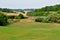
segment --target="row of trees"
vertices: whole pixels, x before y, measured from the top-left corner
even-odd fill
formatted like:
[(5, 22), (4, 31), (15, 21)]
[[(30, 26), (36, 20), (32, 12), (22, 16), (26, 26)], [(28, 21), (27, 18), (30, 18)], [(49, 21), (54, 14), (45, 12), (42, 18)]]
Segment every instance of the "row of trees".
[(35, 11), (34, 12), (30, 12), (26, 15), (31, 16), (37, 16), (39, 17), (34, 20), (37, 22), (43, 22), (50, 23), (51, 22), (60, 23), (60, 5), (57, 5), (53, 6), (47, 6), (39, 9), (35, 9)]
[(35, 11), (31, 12), (30, 12), (26, 15), (31, 16), (44, 16), (48, 14), (50, 13), (48, 12), (55, 12), (60, 13), (60, 5), (57, 5), (53, 6), (47, 6), (39, 9), (35, 9)]
[(14, 9), (4, 8), (0, 8), (0, 11), (5, 12), (12, 12), (17, 11), (15, 12), (20, 12), (24, 13), (24, 11), (34, 11), (34, 9)]
[(0, 11), (5, 12), (12, 13), (14, 11), (12, 9), (4, 8), (0, 8)]
[(26, 15), (31, 16), (45, 16), (51, 13), (49, 12), (30, 12)]
[(60, 5), (55, 5), (53, 6), (48, 6), (38, 9), (35, 10), (35, 12), (36, 12), (45, 11), (43, 12), (52, 11), (60, 11)]

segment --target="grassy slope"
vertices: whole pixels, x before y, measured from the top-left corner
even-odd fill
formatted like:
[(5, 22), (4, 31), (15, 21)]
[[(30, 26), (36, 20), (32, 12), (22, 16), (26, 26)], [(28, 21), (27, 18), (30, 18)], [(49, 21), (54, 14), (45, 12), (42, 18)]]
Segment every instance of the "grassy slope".
[(60, 40), (60, 25), (59, 24), (47, 23), (49, 24), (43, 23), (22, 23), (18, 22), (20, 23), (15, 23), (10, 25), (6, 27), (0, 27), (0, 40)]

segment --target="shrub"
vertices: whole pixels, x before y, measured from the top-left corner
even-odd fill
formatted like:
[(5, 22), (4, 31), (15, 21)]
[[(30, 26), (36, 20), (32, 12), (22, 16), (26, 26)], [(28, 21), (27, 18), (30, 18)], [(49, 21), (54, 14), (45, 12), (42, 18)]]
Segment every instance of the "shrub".
[(4, 26), (8, 24), (8, 20), (7, 16), (6, 16), (2, 13), (0, 13), (0, 26)]
[(57, 23), (55, 22), (60, 23), (60, 15), (53, 13), (54, 14), (49, 14), (48, 16), (35, 19), (36, 22), (43, 22), (48, 23), (53, 22)]
[(56, 23), (60, 23), (60, 20), (57, 20)]
[(57, 13), (53, 13), (47, 16), (48, 18), (49, 16), (49, 20), (52, 22), (56, 22), (59, 18), (60, 20), (60, 15), (57, 14)]
[(14, 19), (19, 19), (18, 16), (15, 16)]
[(60, 18), (60, 14), (57, 14), (57, 16), (56, 16), (59, 20)]
[(60, 23), (60, 14), (59, 14), (56, 16), (57, 18), (56, 22), (59, 23)]
[(44, 18), (43, 18), (42, 22), (49, 23), (50, 22), (48, 17)]
[(57, 11), (58, 14), (60, 14), (60, 11)]
[(36, 18), (35, 21), (38, 22), (42, 22), (43, 18)]
[(21, 14), (19, 14), (18, 17), (20, 19), (24, 19), (24, 16)]
[[(45, 23), (50, 22), (48, 23), (53, 22), (57, 23), (55, 22), (60, 23), (60, 12), (58, 11), (59, 12), (55, 12), (49, 11), (51, 12), (47, 11), (49, 12), (42, 12), (38, 13), (40, 12), (32, 13), (35, 14), (37, 17), (39, 14), (40, 18), (36, 18), (35, 21), (38, 22), (47, 22)], [(43, 17), (41, 17), (42, 15)], [(45, 16), (46, 17), (44, 17), (44, 16)]]
[(8, 16), (9, 19), (14, 19), (16, 17), (14, 16)]
[(50, 19), (46, 17), (42, 17), (40, 18), (36, 18), (35, 21), (38, 22), (43, 22), (47, 23), (51, 21), (48, 20)]

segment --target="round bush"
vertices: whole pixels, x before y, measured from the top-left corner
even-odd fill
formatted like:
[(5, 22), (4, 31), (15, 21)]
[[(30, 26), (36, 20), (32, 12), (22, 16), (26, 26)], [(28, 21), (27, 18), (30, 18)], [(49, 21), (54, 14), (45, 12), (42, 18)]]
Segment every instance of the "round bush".
[(8, 20), (7, 16), (6, 16), (2, 13), (0, 13), (0, 26), (4, 26), (8, 24)]
[(20, 19), (24, 19), (24, 16), (21, 14), (19, 14), (18, 17)]

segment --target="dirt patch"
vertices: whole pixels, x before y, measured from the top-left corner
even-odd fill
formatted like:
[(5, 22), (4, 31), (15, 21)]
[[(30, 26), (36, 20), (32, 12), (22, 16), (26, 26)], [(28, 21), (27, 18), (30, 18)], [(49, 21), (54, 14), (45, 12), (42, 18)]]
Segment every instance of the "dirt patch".
[(28, 19), (21, 19), (20, 22), (28, 22), (26, 23), (34, 22), (34, 20)]

